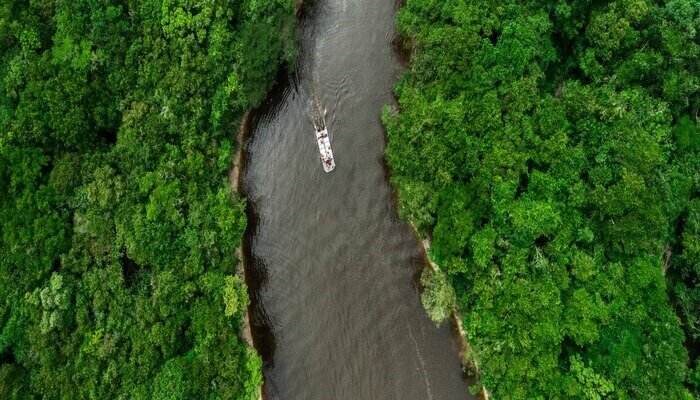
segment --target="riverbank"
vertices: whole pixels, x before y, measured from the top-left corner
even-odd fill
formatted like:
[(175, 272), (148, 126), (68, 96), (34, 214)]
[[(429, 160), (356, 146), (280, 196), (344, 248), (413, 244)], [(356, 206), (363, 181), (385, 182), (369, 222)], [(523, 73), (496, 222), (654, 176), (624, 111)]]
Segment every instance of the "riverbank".
[[(460, 362), (463, 369), (468, 371), (469, 378), (474, 380), (470, 384), (476, 384), (480, 376), (481, 376), (477, 361), (474, 357), (471, 347), (466, 337), (466, 333), (457, 309), (456, 304), (453, 304), (449, 322), (452, 328), (456, 333), (458, 338)], [(415, 42), (410, 36), (402, 35), (397, 35), (392, 43), (395, 51), (399, 56), (400, 61), (404, 69), (409, 69), (411, 64), (411, 58), (414, 52)], [(430, 259), (429, 254), (431, 243), (428, 237), (422, 238), (417, 229), (413, 221), (408, 221), (422, 247), (425, 264), (434, 271), (437, 271), (441, 268)], [(486, 388), (482, 386), (478, 393), (479, 399), (484, 400), (488, 400), (489, 396)], [(392, 170), (384, 158), (384, 168), (388, 176), (391, 176)], [(397, 200), (398, 192), (394, 187), (395, 202)], [(395, 102), (398, 106), (398, 98), (394, 98)], [(402, 1), (402, 6), (406, 3)], [(385, 135), (385, 141), (388, 140)]]
[[(246, 138), (246, 132), (248, 132), (248, 123), (251, 113), (250, 109), (243, 116), (238, 127), (235, 139), (235, 146), (236, 150), (233, 157), (231, 170), (229, 172), (229, 181), (234, 192), (240, 196), (243, 196), (240, 192), (240, 182), (243, 157), (243, 149)], [(247, 307), (242, 317), (242, 321), (239, 333), (240, 336), (249, 347), (255, 349), (252, 333), (250, 319), (250, 313)], [(246, 262), (241, 243), (235, 250), (236, 257), (239, 261), (236, 268), (236, 274), (246, 283), (245, 265)], [(262, 387), (258, 387), (258, 400), (263, 400)], [(245, 289), (248, 290), (247, 284)], [(248, 293), (249, 298), (251, 293)]]
[[(451, 314), (449, 318), (450, 325), (457, 335), (459, 347), (459, 355), (462, 368), (467, 371), (470, 379), (469, 385), (477, 384), (481, 374), (479, 367), (466, 336), (466, 334), (455, 303), (453, 304)], [(399, 59), (404, 69), (409, 69), (411, 64), (411, 59), (414, 52), (416, 44), (412, 37), (404, 35), (397, 35), (392, 44), (395, 52), (399, 55)], [(440, 270), (439, 266), (430, 260), (429, 253), (431, 242), (429, 237), (422, 238), (412, 220), (408, 222), (422, 247), (425, 264), (434, 271)], [(487, 389), (482, 385), (477, 395), (480, 400), (489, 400), (489, 395)], [(387, 177), (391, 176), (391, 168), (384, 157), (383, 164)], [(394, 191), (394, 199), (396, 204), (398, 194), (397, 188), (392, 188)], [(398, 107), (398, 98), (394, 97), (396, 107)], [(385, 128), (385, 143), (388, 140)]]
[(246, 134), (248, 121), (250, 117), (251, 112), (249, 109), (243, 116), (240, 122), (236, 133), (235, 142), (235, 147), (236, 149), (232, 161), (232, 167), (229, 173), (229, 180), (234, 192), (240, 195), (240, 171), (242, 166), (243, 146)]
[[(458, 337), (460, 362), (463, 369), (468, 371), (468, 376), (475, 380), (469, 385), (477, 385), (481, 375), (478, 364), (471, 347), (467, 339), (463, 325), (457, 309), (456, 304), (453, 304), (451, 314), (448, 321)], [(430, 259), (429, 253), (431, 242), (429, 237), (422, 238), (413, 222), (409, 220), (409, 223), (421, 245), (423, 252), (424, 260), (427, 267), (436, 272), (440, 270), (439, 266)], [(479, 400), (489, 400), (488, 390), (482, 385), (477, 394)]]

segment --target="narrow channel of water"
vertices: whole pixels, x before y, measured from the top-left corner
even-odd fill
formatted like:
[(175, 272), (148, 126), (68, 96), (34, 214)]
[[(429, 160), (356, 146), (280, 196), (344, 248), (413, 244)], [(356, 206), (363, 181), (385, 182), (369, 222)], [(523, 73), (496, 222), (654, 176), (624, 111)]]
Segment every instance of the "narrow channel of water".
[[(457, 349), (449, 323), (436, 329), (420, 305), (416, 279), (424, 263), (419, 242), (408, 225), (398, 219), (383, 163), (384, 133), (380, 121), (381, 107), (392, 102), (391, 89), (402, 67), (391, 43), (395, 37), (394, 18), (399, 5), (396, 0), (317, 0), (302, 23), (300, 64), (289, 79), (281, 79), (264, 106), (252, 115), (241, 184), (249, 203), (250, 226), (246, 236), (247, 279), (252, 296), (251, 321), (255, 345), (264, 358), (266, 400), (323, 399), (375, 400), (380, 399), (466, 399), (469, 393), (461, 377)], [(337, 167), (331, 174), (323, 172), (309, 114), (315, 85), (328, 121)]]

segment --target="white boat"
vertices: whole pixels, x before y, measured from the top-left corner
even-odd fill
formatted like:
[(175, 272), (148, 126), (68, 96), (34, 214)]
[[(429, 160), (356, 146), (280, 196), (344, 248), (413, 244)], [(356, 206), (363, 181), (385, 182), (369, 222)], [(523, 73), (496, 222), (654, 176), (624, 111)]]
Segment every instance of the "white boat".
[(332, 151), (331, 146), (330, 140), (327, 128), (324, 126), (316, 126), (315, 129), (316, 138), (320, 153), (320, 159), (325, 172), (331, 172), (335, 167), (335, 163)]

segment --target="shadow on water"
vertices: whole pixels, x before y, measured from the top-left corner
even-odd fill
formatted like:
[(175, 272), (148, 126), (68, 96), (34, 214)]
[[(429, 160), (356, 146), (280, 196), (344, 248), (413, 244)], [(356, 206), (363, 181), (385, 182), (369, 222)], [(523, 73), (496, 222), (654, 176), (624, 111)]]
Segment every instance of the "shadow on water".
[[(268, 282), (268, 273), (263, 260), (255, 257), (252, 251), (252, 247), (258, 220), (258, 214), (250, 201), (246, 205), (247, 226), (243, 241), (243, 264), (245, 271), (245, 279), (251, 303), (248, 308), (253, 344), (265, 363), (264, 369), (270, 368), (274, 359), (275, 347), (275, 337), (270, 323), (266, 319), (259, 296), (260, 290)], [(251, 154), (245, 147), (263, 116), (273, 114), (282, 101), (286, 89), (297, 83), (299, 77), (293, 75), (286, 66), (280, 69), (276, 78), (276, 82), (271, 89), (270, 94), (258, 108), (252, 111), (244, 127), (243, 140), (238, 144), (244, 146), (240, 169), (245, 172)], [(244, 172), (239, 175), (238, 187), (243, 189)], [(304, 7), (298, 16), (303, 19), (310, 7)]]

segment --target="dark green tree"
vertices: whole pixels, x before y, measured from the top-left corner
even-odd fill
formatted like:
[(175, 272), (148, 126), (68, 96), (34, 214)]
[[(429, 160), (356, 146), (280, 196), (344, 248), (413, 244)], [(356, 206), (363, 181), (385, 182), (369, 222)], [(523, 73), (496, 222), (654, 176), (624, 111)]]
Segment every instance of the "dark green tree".
[(235, 251), (246, 227), (243, 201), (231, 192), (227, 178), (236, 126), (244, 111), (259, 104), (271, 86), (280, 64), (294, 60), (294, 0), (263, 2), (248, 0), (129, 0), (11, 1), (0, 4), (0, 297), (0, 398), (95, 399), (121, 398), (138, 399), (253, 399), (262, 380), (260, 358), (237, 337), (247, 300), (244, 283), (234, 278), (236, 263)]
[[(485, 385), (496, 398), (689, 398), (687, 375), (688, 361), (681, 321), (688, 335), (693, 329), (687, 321), (697, 321), (695, 228), (698, 171), (696, 143), (700, 87), (699, 4), (695, 1), (500, 1), (459, 0), (444, 2), (409, 0), (398, 16), (398, 25), (411, 51), (411, 67), (395, 86), (400, 108), (383, 112), (389, 140), (386, 155), (393, 172), (391, 182), (399, 191), (399, 213), (432, 239), (430, 258), (446, 271), (456, 292), (457, 304)], [(669, 294), (682, 313), (680, 322), (669, 302)]]

